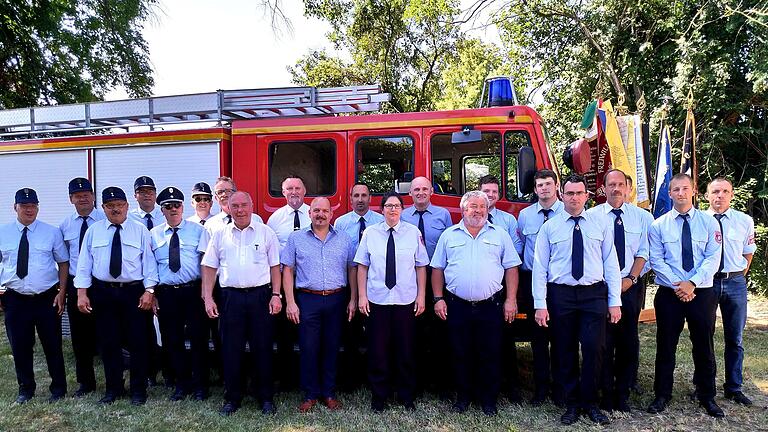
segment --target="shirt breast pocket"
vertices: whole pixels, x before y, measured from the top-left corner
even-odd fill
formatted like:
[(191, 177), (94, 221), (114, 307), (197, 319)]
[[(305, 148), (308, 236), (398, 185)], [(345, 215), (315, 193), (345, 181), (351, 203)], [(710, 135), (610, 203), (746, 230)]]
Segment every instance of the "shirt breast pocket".
[(15, 266), (17, 261), (17, 254), (18, 244), (7, 242), (0, 245), (0, 260), (5, 267)]
[(255, 244), (248, 247), (248, 248), (252, 263), (262, 265), (268, 266), (266, 248), (262, 245)]
[(602, 260), (602, 246), (604, 239), (603, 233), (595, 229), (589, 229), (587, 230), (582, 230), (584, 234), (583, 238), (584, 240), (584, 248), (585, 252), (588, 251), (595, 256), (599, 256)]
[(133, 240), (123, 240), (122, 257), (124, 273), (131, 273), (141, 275), (142, 273), (142, 252), (141, 243)]
[(698, 256), (703, 257), (705, 252), (708, 240), (708, 235), (705, 233), (692, 233), (692, 245), (694, 257)]
[(740, 249), (747, 239), (747, 232), (745, 228), (739, 227), (727, 227), (727, 234), (725, 237), (729, 243), (733, 243), (737, 244)]
[(629, 247), (631, 250), (636, 252), (640, 246), (642, 233), (640, 229), (633, 227), (629, 227), (625, 226), (625, 246)]
[(482, 241), (482, 246), (484, 250), (486, 256), (493, 259), (498, 260), (501, 254), (501, 242), (497, 239), (488, 238), (484, 238)]
[(169, 250), (167, 242), (163, 241), (158, 244), (156, 249), (153, 252), (156, 260), (160, 263), (167, 263), (169, 260)]
[(94, 267), (103, 268), (108, 268), (111, 253), (111, 249), (109, 241), (106, 237), (101, 239), (94, 237), (91, 244), (93, 261)]
[(448, 262), (458, 263), (462, 261), (463, 252), (465, 249), (466, 241), (462, 240), (456, 240), (452, 241), (446, 242), (446, 253)]
[(539, 227), (533, 226), (524, 226), (521, 230), (522, 235), (527, 239), (531, 239), (534, 243), (536, 239), (536, 237), (539, 231)]

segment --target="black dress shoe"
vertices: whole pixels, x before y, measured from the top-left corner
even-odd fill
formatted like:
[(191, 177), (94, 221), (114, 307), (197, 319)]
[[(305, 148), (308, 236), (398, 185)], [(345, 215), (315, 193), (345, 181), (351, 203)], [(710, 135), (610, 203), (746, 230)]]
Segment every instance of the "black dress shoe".
[(627, 400), (625, 399), (619, 399), (614, 405), (614, 410), (625, 413), (629, 413), (631, 412), (631, 408)]
[(723, 411), (716, 403), (713, 399), (709, 399), (711, 400), (706, 400), (700, 401), (700, 405), (706, 410), (707, 414), (713, 417), (718, 418), (723, 418), (725, 415)]
[(452, 406), (451, 408), (452, 412), (461, 414), (466, 412), (467, 411), (469, 406), (469, 402), (465, 400), (457, 400)]
[(110, 405), (114, 403), (118, 398), (120, 395), (113, 392), (106, 392), (104, 396), (98, 402), (99, 404), (104, 405)]
[(483, 405), (482, 408), (483, 413), (487, 416), (495, 416), (499, 413), (495, 404), (491, 404), (489, 405)]
[(655, 414), (663, 412), (666, 408), (669, 400), (664, 397), (656, 397), (652, 403), (649, 406), (647, 410), (648, 413)]
[(239, 408), (239, 404), (234, 403), (232, 402), (226, 401), (222, 407), (220, 408), (219, 413), (222, 416), (229, 416), (236, 412)]
[(184, 400), (187, 396), (187, 392), (184, 392), (186, 391), (180, 389), (176, 389), (174, 393), (169, 397), (169, 400), (175, 402)]
[(566, 411), (561, 417), (561, 423), (564, 425), (571, 425), (577, 422), (579, 418), (579, 409), (574, 407), (570, 407), (566, 409)]
[(65, 397), (65, 393), (59, 393), (55, 394), (52, 394), (47, 400), (48, 403), (54, 403), (61, 400)]
[(587, 409), (587, 414), (591, 421), (597, 424), (601, 425), (605, 425), (610, 424), (610, 421), (606, 415), (599, 409), (595, 407)]
[(147, 400), (147, 396), (144, 394), (137, 394), (131, 396), (131, 405), (136, 406), (141, 406), (146, 404)]
[(276, 414), (277, 410), (276, 406), (275, 406), (274, 402), (270, 401), (264, 401), (262, 405), (262, 414), (267, 415), (272, 415)]
[(95, 385), (94, 387), (81, 385), (72, 395), (76, 398), (81, 398), (95, 391)]
[(208, 392), (205, 390), (196, 390), (193, 394), (192, 398), (196, 401), (203, 401), (207, 399), (208, 397)]
[(23, 404), (27, 402), (31, 399), (32, 399), (33, 395), (29, 394), (19, 394), (15, 400), (16, 405), (17, 404)]
[(753, 403), (744, 393), (740, 391), (734, 392), (726, 392), (725, 397), (733, 402), (747, 406), (751, 406)]

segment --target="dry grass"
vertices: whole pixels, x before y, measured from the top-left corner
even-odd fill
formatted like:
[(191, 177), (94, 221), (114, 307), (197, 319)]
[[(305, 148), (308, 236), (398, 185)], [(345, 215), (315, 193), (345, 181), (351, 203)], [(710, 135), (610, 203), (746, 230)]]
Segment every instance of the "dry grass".
[[(558, 420), (561, 410), (551, 405), (537, 408), (500, 403), (500, 416), (491, 419), (474, 410), (465, 415), (450, 414), (445, 403), (429, 398), (419, 400), (415, 414), (395, 408), (381, 415), (372, 415), (368, 409), (369, 397), (366, 391), (340, 395), (345, 405), (343, 410), (332, 413), (320, 408), (307, 415), (299, 415), (295, 410), (300, 398), (298, 393), (283, 394), (277, 398), (279, 414), (268, 418), (259, 414), (252, 400), (246, 400), (242, 410), (230, 418), (220, 418), (217, 413), (221, 398), (221, 388), (214, 388), (214, 397), (203, 403), (190, 402), (172, 403), (166, 401), (169, 391), (162, 388), (150, 388), (150, 401), (145, 407), (134, 408), (123, 399), (111, 407), (96, 406), (97, 394), (82, 400), (69, 399), (52, 405), (45, 403), (47, 380), (42, 354), (37, 354), (38, 397), (23, 406), (12, 405), (17, 390), (12, 359), (7, 341), (4, 336), (0, 348), (0, 431), (218, 431), (272, 430), (287, 431), (424, 431), (561, 430)], [(667, 412), (662, 415), (649, 415), (644, 410), (652, 397), (655, 324), (641, 325), (641, 355), (640, 384), (647, 391), (642, 395), (633, 395), (631, 402), (636, 409), (631, 415), (613, 414), (611, 429), (625, 431), (685, 430), (692, 431), (745, 431), (768, 430), (768, 299), (751, 298), (748, 323), (745, 335), (745, 392), (753, 398), (755, 406), (748, 408), (735, 405), (723, 399), (718, 399), (728, 416), (722, 420), (713, 420), (686, 397), (691, 390), (692, 363), (688, 338), (682, 337), (679, 350), (674, 399)], [(722, 329), (719, 324), (716, 342), (718, 365), (722, 365)], [(583, 419), (569, 430), (602, 430)], [(530, 390), (530, 370), (522, 369), (523, 393)], [(519, 351), (523, 369), (530, 359), (530, 350), (522, 345)], [(68, 367), (70, 387), (75, 387), (74, 367)], [(68, 342), (66, 349), (68, 366), (74, 364)], [(722, 386), (722, 370), (718, 370), (718, 385)]]

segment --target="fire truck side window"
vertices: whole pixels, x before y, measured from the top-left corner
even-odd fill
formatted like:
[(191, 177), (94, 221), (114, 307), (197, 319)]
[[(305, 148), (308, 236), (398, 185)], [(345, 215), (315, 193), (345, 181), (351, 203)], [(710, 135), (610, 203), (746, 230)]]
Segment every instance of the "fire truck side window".
[(336, 143), (332, 140), (315, 140), (313, 141), (288, 141), (272, 143), (269, 149), (270, 158), (269, 167), (270, 195), (277, 197), (282, 196), (281, 184), (285, 177), (291, 174), (296, 174), (302, 177), (306, 187), (308, 196), (318, 196), (333, 195), (336, 190)]
[(413, 178), (413, 166), (414, 140), (408, 136), (394, 136), (390, 137), (366, 137), (358, 139), (356, 145), (356, 181), (368, 183), (371, 194), (382, 194), (386, 192), (395, 190), (401, 193), (407, 193), (410, 188), (410, 183)]
[(506, 180), (506, 198), (511, 201), (529, 200), (530, 196), (521, 195), (519, 191), (517, 175), (517, 170), (518, 154), (521, 147), (531, 146), (530, 137), (527, 131), (519, 130), (505, 132), (504, 138), (505, 142)]
[(432, 167), (433, 186), (437, 194), (462, 196), (466, 191), (475, 190), (480, 186), (476, 183), (481, 177), (489, 173), (501, 179), (501, 137), (499, 133), (493, 132), (482, 132), (482, 141), (474, 143), (465, 143), (451, 144), (451, 133), (434, 135), (431, 139)]

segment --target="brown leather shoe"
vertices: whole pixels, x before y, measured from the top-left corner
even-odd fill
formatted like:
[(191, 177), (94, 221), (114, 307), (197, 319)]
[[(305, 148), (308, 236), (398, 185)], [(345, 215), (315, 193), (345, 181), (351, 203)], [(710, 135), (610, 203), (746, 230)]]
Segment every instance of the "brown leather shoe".
[(342, 407), (342, 403), (337, 399), (332, 397), (327, 397), (329, 398), (324, 398), (322, 401), (325, 406), (330, 410), (337, 410), (341, 408)]
[(305, 400), (299, 405), (298, 410), (301, 413), (306, 413), (312, 409), (317, 403), (317, 399), (307, 399), (309, 400)]

